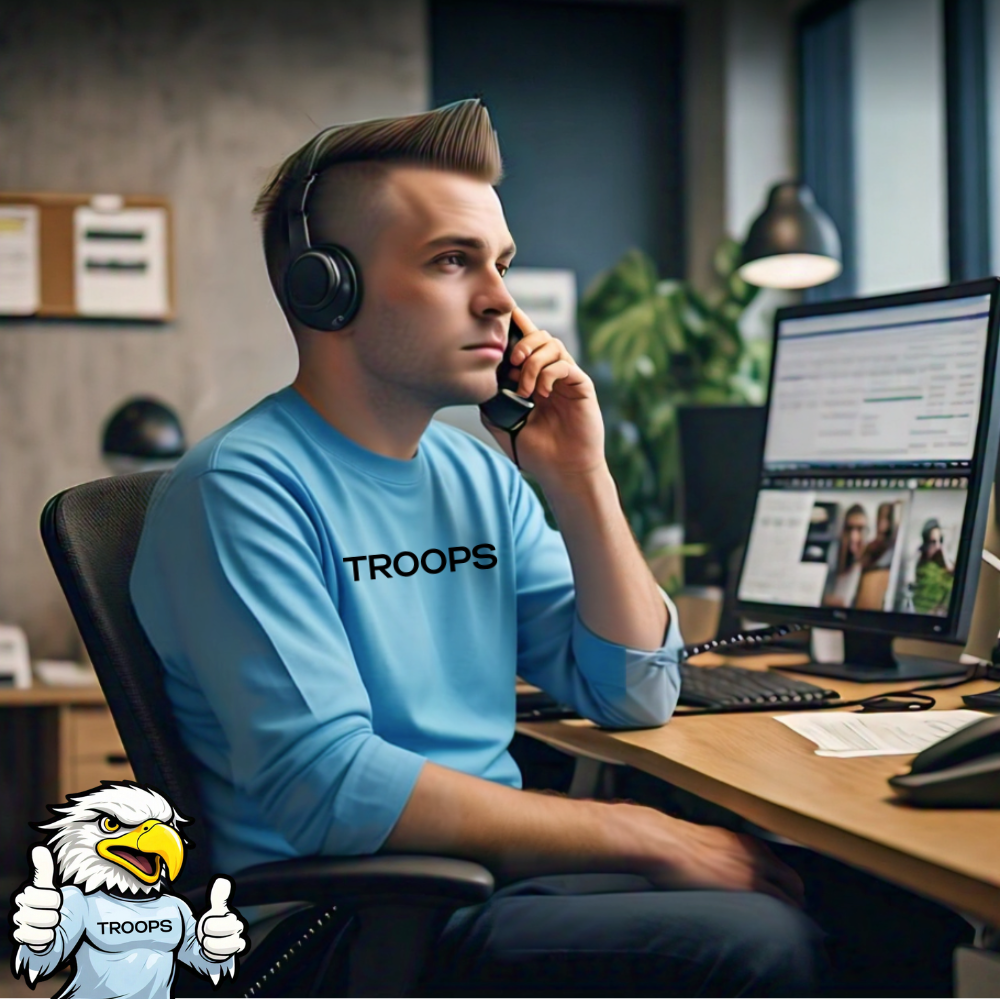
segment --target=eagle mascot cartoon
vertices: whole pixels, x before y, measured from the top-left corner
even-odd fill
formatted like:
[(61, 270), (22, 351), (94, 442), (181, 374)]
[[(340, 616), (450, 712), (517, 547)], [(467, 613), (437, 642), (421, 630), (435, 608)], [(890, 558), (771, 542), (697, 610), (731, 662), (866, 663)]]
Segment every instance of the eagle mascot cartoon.
[(73, 975), (57, 996), (95, 998), (170, 998), (177, 961), (217, 983), (225, 972), (236, 978), (236, 957), (247, 945), (244, 920), (227, 906), (232, 882), (221, 875), (213, 880), (209, 893), (209, 908), (196, 923), (187, 901), (169, 892), (169, 882), (179, 874), (186, 853), (179, 826), (187, 822), (160, 793), (131, 782), (102, 782), (102, 787), (67, 796), (67, 806), (49, 807), (59, 818), (36, 828), (54, 831), (45, 844), (32, 848), (33, 877), (13, 899), (12, 936), (17, 948), (11, 959), (15, 977), (23, 970), (32, 987), (72, 959)]

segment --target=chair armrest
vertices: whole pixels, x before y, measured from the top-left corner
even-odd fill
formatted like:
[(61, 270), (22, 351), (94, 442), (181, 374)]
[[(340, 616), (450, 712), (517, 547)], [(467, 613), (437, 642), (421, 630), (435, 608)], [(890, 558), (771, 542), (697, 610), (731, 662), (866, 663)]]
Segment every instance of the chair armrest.
[(252, 866), (233, 875), (233, 902), (237, 906), (296, 901), (361, 906), (399, 902), (416, 903), (422, 906), (455, 908), (485, 902), (494, 892), (494, 878), (485, 867), (470, 861), (423, 855), (378, 855), (349, 858), (309, 857)]

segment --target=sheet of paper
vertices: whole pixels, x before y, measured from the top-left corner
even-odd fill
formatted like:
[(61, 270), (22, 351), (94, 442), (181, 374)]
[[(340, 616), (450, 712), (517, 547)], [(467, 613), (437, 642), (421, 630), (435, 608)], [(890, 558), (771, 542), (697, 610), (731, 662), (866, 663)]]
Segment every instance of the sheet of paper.
[(89, 206), (76, 208), (74, 215), (75, 247), (75, 295), (77, 312), (83, 316), (115, 318), (161, 319), (169, 313), (167, 228), (166, 211), (161, 208), (125, 208), (115, 211), (102, 211)]
[(986, 713), (962, 709), (949, 711), (901, 712), (867, 714), (836, 712), (803, 712), (773, 717), (778, 721), (817, 744), (816, 754), (821, 756), (842, 757), (906, 754), (919, 752), (961, 728), (985, 717)]
[(32, 315), (38, 311), (40, 303), (40, 277), (38, 207), (31, 205), (0, 205), (0, 315)]

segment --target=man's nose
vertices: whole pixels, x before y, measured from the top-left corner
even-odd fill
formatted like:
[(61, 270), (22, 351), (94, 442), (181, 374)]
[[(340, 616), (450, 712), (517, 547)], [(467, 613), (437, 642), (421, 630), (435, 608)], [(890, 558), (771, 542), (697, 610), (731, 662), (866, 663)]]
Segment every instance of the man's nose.
[(511, 313), (516, 304), (500, 274), (498, 272), (493, 275), (487, 277), (484, 287), (478, 292), (475, 306), (478, 313), (482, 315), (501, 315)]

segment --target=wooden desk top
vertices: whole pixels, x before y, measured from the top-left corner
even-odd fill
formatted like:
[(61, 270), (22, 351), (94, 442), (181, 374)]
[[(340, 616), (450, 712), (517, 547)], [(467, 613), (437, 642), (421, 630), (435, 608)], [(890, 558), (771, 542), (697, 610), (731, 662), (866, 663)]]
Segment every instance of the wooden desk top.
[(105, 705), (106, 700), (101, 688), (98, 684), (83, 686), (66, 686), (35, 684), (30, 688), (23, 689), (7, 688), (0, 688), (0, 708), (15, 707), (38, 707), (68, 705)]
[[(1000, 810), (923, 810), (898, 804), (885, 780), (907, 769), (913, 755), (843, 759), (816, 757), (814, 744), (772, 719), (776, 712), (676, 717), (659, 729), (618, 732), (601, 730), (585, 721), (520, 724), (519, 730), (563, 750), (630, 765), (727, 808), (759, 826), (936, 899), (964, 913), (974, 914), (1000, 927)], [(996, 681), (974, 681), (957, 688), (933, 692), (939, 709), (962, 708), (961, 695), (995, 688)], [(845, 699), (912, 687), (915, 683), (865, 684), (829, 680)], [(717, 657), (697, 661), (707, 665), (722, 660)], [(740, 658), (739, 665), (757, 665), (747, 658)]]

